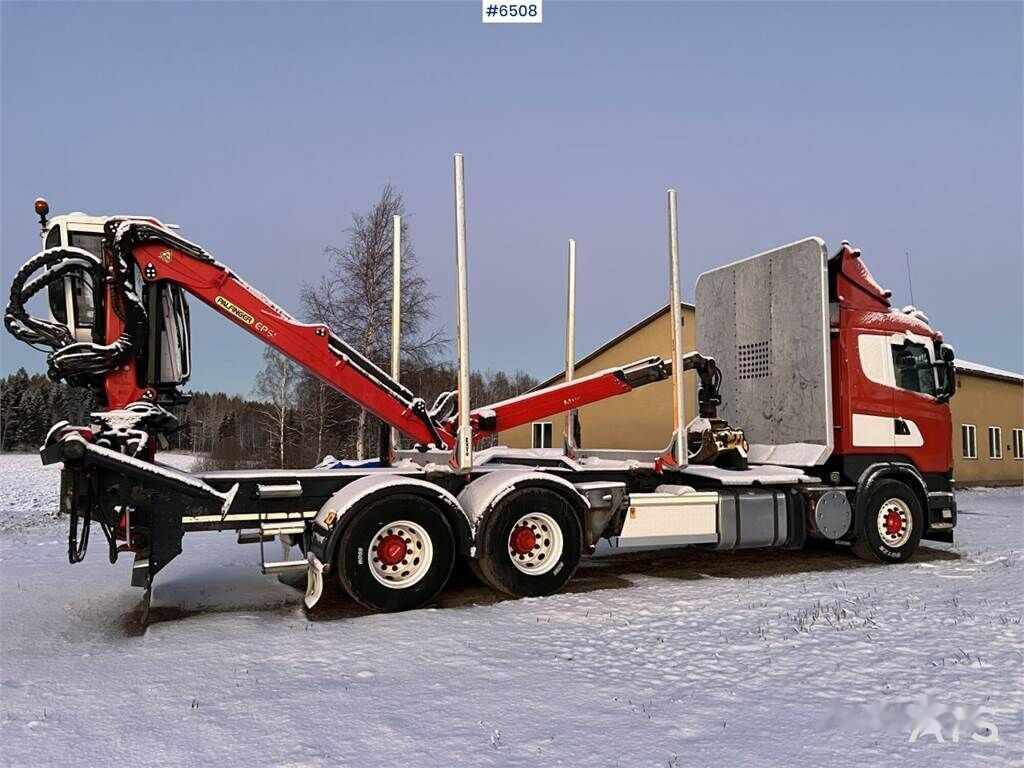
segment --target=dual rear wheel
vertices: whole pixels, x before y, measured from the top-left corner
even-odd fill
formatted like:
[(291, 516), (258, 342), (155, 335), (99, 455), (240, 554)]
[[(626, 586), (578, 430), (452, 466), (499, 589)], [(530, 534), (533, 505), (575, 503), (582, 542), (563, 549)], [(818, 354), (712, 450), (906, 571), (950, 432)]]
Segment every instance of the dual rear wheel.
[(385, 496), (353, 512), (340, 538), (335, 558), (335, 565), (341, 585), (357, 602), (373, 610), (385, 612), (402, 611), (420, 607), (434, 599), (444, 586), (452, 572), (456, 549), (452, 529), (440, 510), (422, 497), (409, 493), (399, 493)]
[[(392, 493), (372, 501), (352, 512), (338, 542), (334, 563), (342, 587), (353, 599), (371, 610), (386, 612), (409, 610), (428, 604), (440, 593), (452, 572), (457, 551), (453, 530), (441, 510), (429, 500), (412, 493)], [(563, 495), (544, 487), (528, 486), (512, 490), (485, 515), (478, 533), (476, 557), (469, 559), (470, 567), (481, 581), (499, 591), (516, 597), (548, 595), (561, 589), (577, 569), (582, 551), (582, 531), (577, 513)]]
[(479, 579), (496, 590), (516, 597), (548, 595), (561, 589), (574, 573), (580, 561), (582, 550), (582, 532), (577, 514), (565, 497), (549, 488), (528, 486), (509, 492), (484, 518), (478, 536), (478, 553), (469, 563)]

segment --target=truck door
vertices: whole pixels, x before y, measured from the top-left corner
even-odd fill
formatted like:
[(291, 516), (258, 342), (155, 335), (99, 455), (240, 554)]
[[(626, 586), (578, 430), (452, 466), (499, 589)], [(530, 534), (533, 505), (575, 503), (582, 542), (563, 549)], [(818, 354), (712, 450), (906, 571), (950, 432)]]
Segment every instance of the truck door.
[(863, 379), (858, 382), (852, 397), (852, 445), (858, 449), (875, 448), (880, 453), (890, 453), (907, 457), (922, 471), (944, 471), (949, 467), (950, 420), (948, 408), (937, 400), (940, 393), (935, 364), (933, 340), (910, 333), (859, 333), (857, 340), (858, 355)]
[(882, 454), (891, 454), (896, 445), (895, 404), (895, 378), (889, 334), (859, 333), (856, 338), (856, 348), (861, 376), (851, 376), (851, 444), (858, 449), (871, 448)]
[(948, 406), (939, 402), (940, 391), (933, 340), (907, 333), (893, 335), (890, 344), (894, 375), (893, 403), (894, 407), (894, 441), (896, 452), (908, 455), (922, 472), (943, 472), (951, 466), (951, 420)]

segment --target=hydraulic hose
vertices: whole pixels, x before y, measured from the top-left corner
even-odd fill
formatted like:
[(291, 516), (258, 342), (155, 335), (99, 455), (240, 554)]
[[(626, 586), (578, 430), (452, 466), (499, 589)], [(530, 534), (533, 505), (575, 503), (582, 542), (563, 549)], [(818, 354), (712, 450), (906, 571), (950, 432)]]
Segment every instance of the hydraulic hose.
[(63, 379), (75, 383), (91, 376), (101, 375), (117, 366), (133, 351), (140, 322), (144, 325), (146, 317), (145, 309), (134, 288), (131, 272), (123, 258), (115, 258), (115, 280), (121, 281), (124, 306), (114, 308), (126, 321), (125, 331), (111, 344), (76, 341), (66, 325), (31, 315), (26, 308), (28, 301), (43, 289), (73, 273), (90, 277), (94, 293), (94, 306), (102, 307), (101, 295), (106, 278), (102, 260), (95, 255), (76, 247), (57, 247), (40, 252), (21, 267), (12, 282), (9, 299), (4, 318), (5, 327), (15, 337), (31, 345), (45, 345), (52, 349), (47, 358), (49, 377), (54, 380)]

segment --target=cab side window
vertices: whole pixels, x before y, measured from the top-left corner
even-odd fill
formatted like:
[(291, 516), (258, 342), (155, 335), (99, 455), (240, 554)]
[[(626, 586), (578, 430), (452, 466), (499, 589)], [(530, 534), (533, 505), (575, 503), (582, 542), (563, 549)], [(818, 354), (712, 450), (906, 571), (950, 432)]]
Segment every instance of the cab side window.
[(55, 248), (61, 245), (61, 229), (60, 225), (54, 225), (47, 234), (44, 245), (45, 249)]
[[(67, 324), (67, 311), (64, 293), (64, 280), (59, 280), (48, 284), (48, 297), (52, 315), (57, 322), (63, 324)], [(61, 229), (60, 225), (53, 225), (47, 234), (44, 243), (44, 249), (56, 248), (62, 245), (61, 240)]]
[(903, 389), (929, 395), (934, 397), (937, 391), (935, 370), (932, 364), (927, 348), (922, 344), (907, 341), (900, 345), (892, 345), (892, 355), (896, 386)]

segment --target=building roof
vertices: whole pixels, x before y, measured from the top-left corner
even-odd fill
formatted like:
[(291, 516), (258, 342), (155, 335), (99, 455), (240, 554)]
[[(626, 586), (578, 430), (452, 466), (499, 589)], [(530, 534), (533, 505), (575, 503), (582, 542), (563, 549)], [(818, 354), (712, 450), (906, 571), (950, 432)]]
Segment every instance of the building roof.
[(1024, 374), (1009, 371), (957, 358), (955, 362), (956, 371), (974, 375), (996, 379), (1011, 381), (1018, 383), (1024, 383)]
[[(575, 362), (577, 368), (585, 365), (667, 313), (671, 306), (667, 304), (642, 319), (613, 338)], [(536, 385), (531, 391), (547, 387), (563, 380), (565, 376), (564, 367), (561, 371)], [(686, 302), (681, 302), (681, 307), (685, 310), (695, 310), (694, 305)]]

